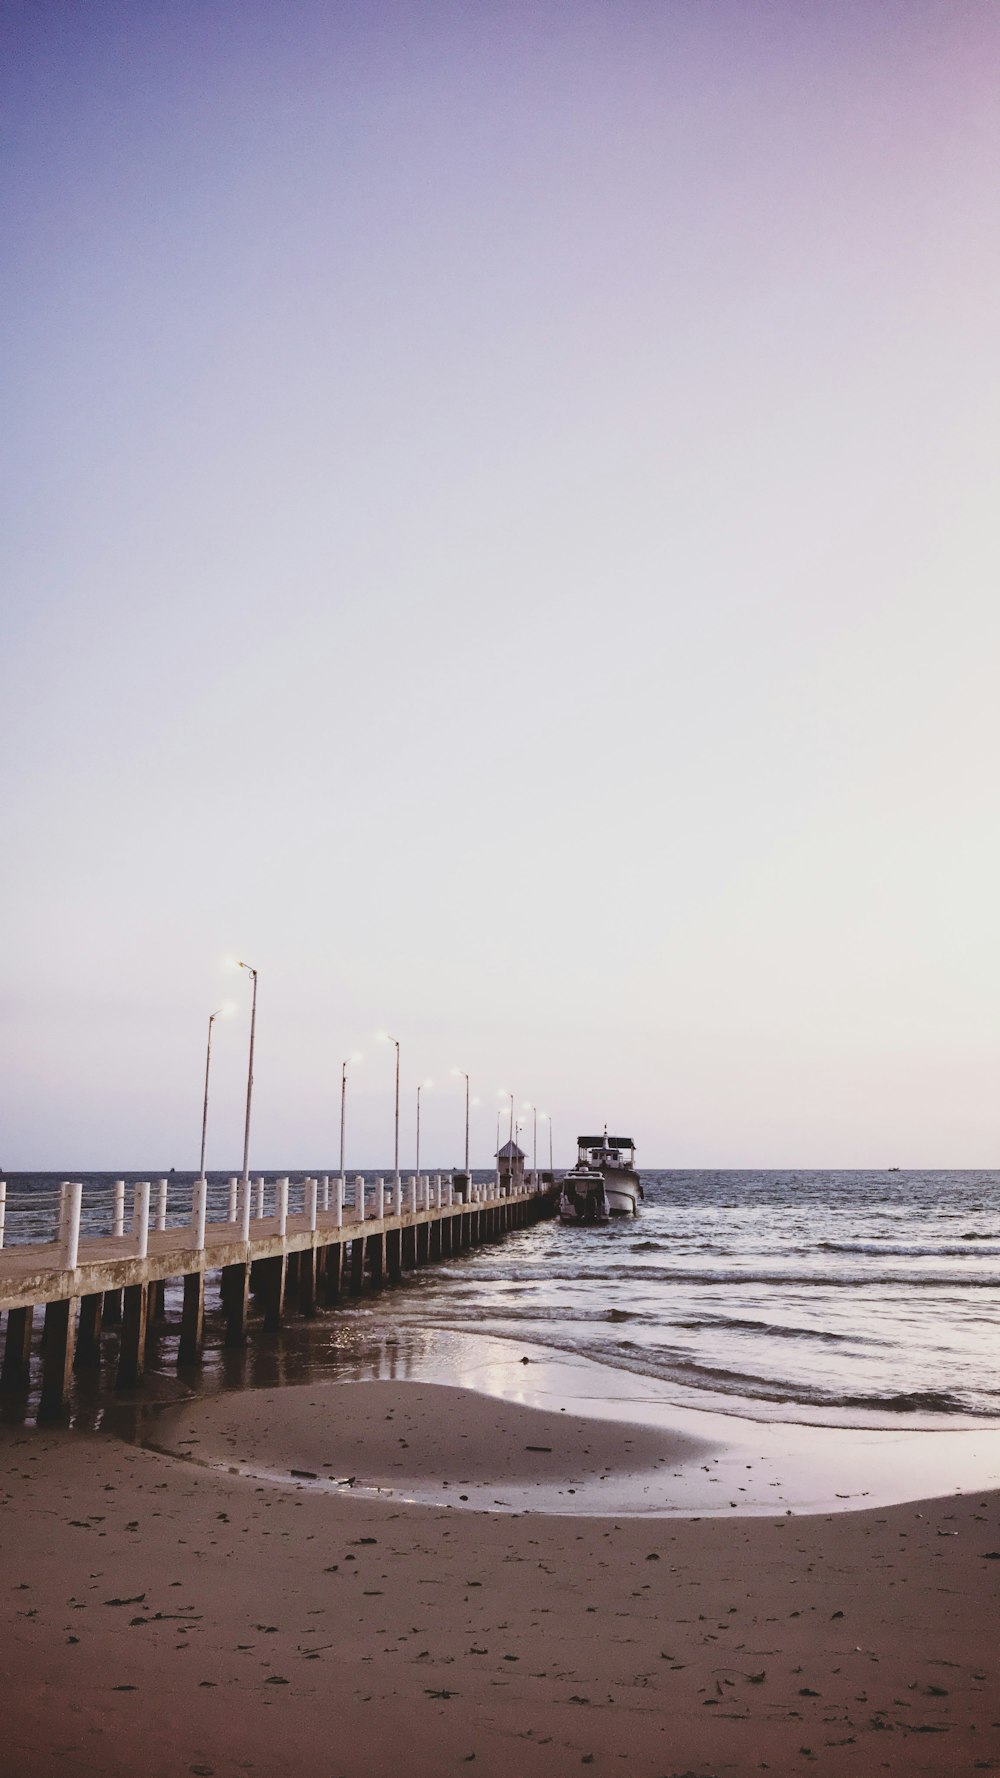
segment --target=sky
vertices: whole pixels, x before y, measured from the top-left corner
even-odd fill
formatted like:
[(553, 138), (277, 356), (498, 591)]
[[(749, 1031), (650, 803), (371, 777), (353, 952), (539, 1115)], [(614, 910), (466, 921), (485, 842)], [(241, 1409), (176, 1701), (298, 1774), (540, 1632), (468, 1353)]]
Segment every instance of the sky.
[(1000, 1161), (998, 734), (1000, 368), (1000, 13), (991, 0), (601, 0), (343, 0), (0, 1), (0, 526), (1, 789), (0, 1162), (7, 1170), (195, 1167), (208, 1013), (230, 999), (237, 1013), (215, 1027), (207, 1164), (225, 1170), (241, 1162), (250, 985), (224, 959), (246, 957), (260, 972), (251, 1166), (337, 1168), (342, 1058), (351, 1054), (347, 1166), (392, 1166), (392, 1032), (401, 1042), (403, 1166), (412, 1168), (416, 1083), (426, 1078), (421, 1158), (433, 1168), (461, 1161), (464, 1068), (473, 1081), (472, 1162), (491, 1163), (500, 1087), (551, 1114), (557, 1165), (589, 1126), (632, 1134), (647, 1167), (992, 1166)]

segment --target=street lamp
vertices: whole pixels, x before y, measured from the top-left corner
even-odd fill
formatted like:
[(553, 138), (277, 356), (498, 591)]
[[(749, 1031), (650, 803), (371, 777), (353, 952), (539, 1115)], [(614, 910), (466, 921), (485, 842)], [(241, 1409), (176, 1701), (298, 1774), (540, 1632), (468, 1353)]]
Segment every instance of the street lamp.
[(380, 1040), (394, 1044), (396, 1052), (395, 1069), (395, 1128), (394, 1151), (394, 1174), (395, 1200), (398, 1204), (400, 1183), (399, 1162), (399, 1127), (400, 1105), (400, 1041), (387, 1032), (383, 1031), (378, 1034)]
[[(508, 1188), (512, 1188), (513, 1164), (514, 1134), (514, 1093), (506, 1089), (498, 1089), (500, 1097), (509, 1099), (509, 1140), (510, 1144), (509, 1161)], [(498, 1156), (498, 1168), (499, 1166), (499, 1154)]]
[(358, 1062), (362, 1060), (361, 1052), (355, 1051), (342, 1064), (341, 1098), (340, 1117), (340, 1158), (339, 1175), (342, 1182), (344, 1179), (345, 1139), (345, 1118), (347, 1071), (350, 1063)]
[(543, 1112), (539, 1112), (539, 1116), (549, 1125), (549, 1131), (550, 1173), (554, 1173), (553, 1160), (553, 1146), (552, 1121), (550, 1115)]
[(215, 1020), (221, 1016), (228, 1016), (233, 1010), (231, 1004), (227, 1003), (209, 1016), (207, 1038), (201, 1140), (199, 1171), (199, 1180), (204, 1179), (206, 1144), (209, 1078), (213, 1029)]
[(497, 1112), (496, 1141), (496, 1183), (498, 1191), (500, 1184), (500, 1156), (499, 1158), (500, 1144), (499, 1140), (500, 1132), (500, 1123), (502, 1112), (502, 1108), (498, 1107)]
[(242, 1180), (245, 1189), (248, 1184), (249, 1144), (253, 1073), (258, 973), (255, 967), (242, 960), (237, 960), (236, 967), (247, 971), (253, 982), (247, 1087)]
[(530, 1102), (525, 1102), (523, 1109), (533, 1111), (533, 1170), (535, 1177), (535, 1183), (537, 1187), (537, 1127), (538, 1111), (537, 1107)]
[(416, 1092), (416, 1175), (418, 1182), (420, 1177), (420, 1130), (421, 1094), (424, 1089), (432, 1087), (433, 1082), (428, 1079), (418, 1084)]
[(464, 1078), (465, 1084), (465, 1136), (464, 1167), (465, 1175), (469, 1175), (469, 1124), (470, 1102), (470, 1078), (467, 1072), (456, 1066), (451, 1070), (453, 1076)]

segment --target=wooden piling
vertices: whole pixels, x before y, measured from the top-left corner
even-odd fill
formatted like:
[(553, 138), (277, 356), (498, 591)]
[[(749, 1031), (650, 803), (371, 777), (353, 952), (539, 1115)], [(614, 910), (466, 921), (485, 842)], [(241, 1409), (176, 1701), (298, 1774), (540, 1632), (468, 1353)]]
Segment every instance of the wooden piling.
[(184, 1274), (182, 1317), (177, 1363), (179, 1367), (199, 1365), (202, 1359), (204, 1332), (204, 1304), (205, 1286), (204, 1271)]
[(350, 1281), (349, 1286), (351, 1295), (357, 1296), (361, 1294), (363, 1286), (366, 1251), (366, 1240), (362, 1237), (355, 1237), (351, 1242)]
[(326, 1250), (326, 1257), (323, 1275), (323, 1299), (327, 1306), (334, 1306), (339, 1302), (341, 1293), (344, 1247), (343, 1243), (330, 1243)]
[(425, 1222), (416, 1225), (416, 1264), (422, 1265), (427, 1263), (429, 1256), (429, 1225)]
[(102, 1329), (104, 1301), (102, 1293), (86, 1294), (81, 1298), (74, 1364), (74, 1369), (78, 1372), (99, 1368), (101, 1356), (100, 1338)]
[(8, 1310), (2, 1367), (0, 1367), (0, 1395), (17, 1396), (28, 1393), (30, 1378), (30, 1357), (34, 1308), (30, 1306)]
[(250, 1265), (244, 1261), (239, 1261), (221, 1269), (221, 1297), (226, 1320), (224, 1341), (226, 1348), (233, 1349), (241, 1347), (246, 1343), (250, 1288)]
[(299, 1255), (299, 1306), (301, 1315), (306, 1318), (315, 1318), (317, 1311), (316, 1271), (316, 1248), (303, 1249)]
[(399, 1228), (387, 1231), (385, 1238), (385, 1249), (386, 1271), (388, 1281), (393, 1284), (399, 1283), (402, 1273), (402, 1232)]
[(66, 1410), (72, 1375), (78, 1300), (73, 1298), (46, 1303), (45, 1310), (42, 1349), (42, 1380), (38, 1414), (38, 1421), (60, 1418)]
[(368, 1261), (368, 1267), (371, 1284), (376, 1289), (380, 1289), (384, 1286), (385, 1274), (384, 1237), (380, 1234), (372, 1236), (367, 1239)]
[(287, 1270), (287, 1254), (281, 1253), (261, 1261), (263, 1312), (263, 1323), (265, 1331), (276, 1332), (280, 1330), (284, 1316)]
[(104, 1295), (103, 1322), (104, 1326), (120, 1326), (122, 1319), (122, 1293), (119, 1289), (106, 1291)]
[(116, 1389), (136, 1388), (141, 1382), (145, 1366), (149, 1287), (147, 1283), (139, 1283), (125, 1287), (123, 1294), (121, 1334), (118, 1364), (116, 1376)]

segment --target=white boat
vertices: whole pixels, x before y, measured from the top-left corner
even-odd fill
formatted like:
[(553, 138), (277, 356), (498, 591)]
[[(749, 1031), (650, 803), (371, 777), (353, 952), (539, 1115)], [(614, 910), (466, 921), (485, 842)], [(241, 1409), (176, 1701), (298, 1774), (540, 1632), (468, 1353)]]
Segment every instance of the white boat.
[(610, 1214), (604, 1179), (600, 1170), (579, 1164), (562, 1179), (559, 1207), (559, 1219), (566, 1224), (591, 1225), (607, 1222)]
[(609, 1215), (637, 1215), (639, 1203), (644, 1195), (640, 1176), (634, 1166), (635, 1146), (631, 1138), (609, 1137), (606, 1125), (603, 1136), (578, 1136), (578, 1153), (577, 1168), (598, 1173), (602, 1179), (607, 1200)]

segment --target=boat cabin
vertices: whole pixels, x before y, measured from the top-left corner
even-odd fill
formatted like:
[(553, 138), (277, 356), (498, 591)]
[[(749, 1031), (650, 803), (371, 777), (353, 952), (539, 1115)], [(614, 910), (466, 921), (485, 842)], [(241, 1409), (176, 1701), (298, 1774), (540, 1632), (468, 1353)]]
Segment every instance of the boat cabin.
[(608, 1135), (606, 1129), (603, 1136), (583, 1135), (578, 1137), (578, 1165), (585, 1165), (601, 1169), (609, 1168), (634, 1169), (635, 1144), (632, 1139)]

